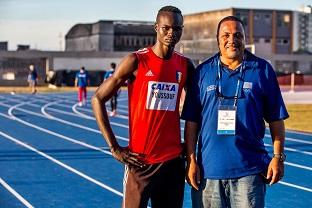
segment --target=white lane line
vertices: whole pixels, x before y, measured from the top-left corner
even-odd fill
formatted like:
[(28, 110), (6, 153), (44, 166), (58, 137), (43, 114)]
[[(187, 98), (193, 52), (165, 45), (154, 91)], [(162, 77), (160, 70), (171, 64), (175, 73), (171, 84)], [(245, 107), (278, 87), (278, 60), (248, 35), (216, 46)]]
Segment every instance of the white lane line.
[[(288, 186), (294, 187), (295, 188), (299, 188), (303, 190), (311, 190), (305, 187), (299, 186), (289, 183), (284, 182), (281, 184)], [(308, 170), (312, 168), (305, 166), (302, 167), (308, 167), (304, 169), (308, 169)], [(297, 165), (296, 163), (296, 167), (299, 167), (299, 169), (301, 165)], [(110, 152), (106, 151), (107, 152), (110, 154), (111, 154)], [(24, 121), (20, 119), (18, 119), (21, 121)], [(3, 114), (1, 113), (0, 113), (1, 116)], [(65, 136), (64, 136), (65, 138), (67, 137)], [(91, 145), (90, 145), (91, 147), (93, 146)], [(100, 151), (102, 151), (101, 148)], [(5, 113), (4, 115), (6, 116)], [(290, 164), (292, 163), (287, 163)], [(25, 123), (27, 123), (26, 121)], [(34, 124), (33, 126), (35, 126)], [(47, 131), (49, 131), (48, 129)], [(61, 136), (63, 136), (62, 134)]]
[(308, 144), (312, 145), (312, 141), (308, 141), (297, 139), (286, 137), (286, 139), (285, 137), (286, 141), (291, 141), (301, 143)]
[[(12, 112), (15, 108), (16, 109), (23, 112), (40, 117), (47, 119), (54, 120), (69, 125), (86, 130), (91, 131), (100, 134), (102, 133), (98, 130), (94, 129), (81, 125), (74, 123), (69, 122), (61, 119), (56, 118), (48, 114), (46, 115), (35, 113), (31, 111), (20, 108), (19, 107), (32, 101), (29, 101), (29, 102), (17, 104), (18, 105), (13, 106), (2, 104), (5, 105), (7, 107), (9, 107), (8, 114), (10, 115), (10, 119), (16, 120), (27, 125), (24, 121), (14, 116)], [(125, 141), (129, 142), (128, 138), (120, 136), (116, 136), (116, 138)], [(115, 123), (111, 123), (118, 126), (121, 126), (121, 124)], [(36, 128), (38, 129), (42, 127), (37, 126)], [(78, 116), (74, 114), (72, 114), (75, 116)], [(50, 117), (47, 117), (48, 116)]]
[[(10, 119), (12, 119), (31, 127), (49, 134), (63, 139), (69, 141), (86, 147), (92, 149), (105, 153), (111, 155), (111, 153), (110, 151), (102, 150), (102, 149), (77, 140), (71, 138), (63, 135), (38, 126), (30, 123), (18, 118), (13, 115), (12, 111), (14, 108), (15, 107), (11, 107), (8, 111), (8, 112)], [(23, 104), (22, 102), (21, 104), (15, 105), (18, 106), (19, 106)], [(0, 113), (1, 116), (3, 114), (1, 113)]]
[(292, 130), (286, 130), (286, 132), (298, 134), (308, 136), (312, 136), (312, 133), (303, 132)]
[[(51, 119), (67, 124), (73, 126), (87, 130), (92, 131), (96, 133), (102, 133), (98, 130), (94, 129), (80, 125), (75, 123), (69, 122), (65, 120), (55, 117), (50, 114), (47, 113), (45, 109), (49, 104), (49, 103), (47, 104), (41, 108), (41, 112), (46, 116)], [(121, 124), (114, 122), (109, 122), (113, 125), (125, 128), (129, 128), (128, 125)], [(95, 120), (95, 118), (91, 117), (90, 116), (90, 120)], [(77, 116), (80, 117), (79, 115), (73, 114), (73, 116)], [(57, 111), (61, 112), (61, 110), (59, 110)], [(50, 106), (49, 108), (51, 108)], [(127, 139), (126, 141), (128, 141)]]
[[(312, 146), (312, 141), (309, 141), (298, 139), (287, 137), (285, 137), (286, 141), (291, 141), (301, 143), (307, 144), (311, 144)], [(269, 134), (265, 134), (265, 137), (270, 138), (271, 138), (271, 135)]]
[[(303, 151), (296, 149), (292, 148), (284, 147), (284, 150), (288, 150), (287, 151), (300, 153), (308, 155), (312, 155), (312, 152), (307, 151)], [(267, 146), (272, 147), (274, 147), (270, 144), (265, 143), (264, 145)]]
[(277, 182), (283, 185), (288, 186), (299, 189), (310, 192), (312, 192), (312, 189), (301, 186), (286, 182), (282, 181)]
[(8, 184), (1, 178), (0, 179), (0, 184), (8, 190), (12, 194), (21, 202), (28, 208), (34, 208), (31, 204), (18, 193)]
[[(75, 109), (77, 110), (72, 110), (76, 113), (87, 119), (89, 119), (94, 118), (80, 112), (76, 109), (77, 104), (76, 101), (73, 101), (69, 99), (66, 97), (61, 97), (62, 102), (67, 101), (65, 102), (72, 102), (76, 103), (72, 107), (73, 109), (75, 105)], [(286, 141), (290, 141), (307, 144), (311, 144), (312, 146), (312, 141), (308, 141), (300, 139), (290, 138), (292, 137), (285, 137)], [(288, 130), (287, 131), (303, 135), (312, 136), (312, 134), (301, 132), (299, 132)], [(0, 96), (2, 98), (9, 100), (14, 100), (15, 102), (19, 102), (18, 101), (17, 99), (8, 98), (3, 96)], [(82, 108), (81, 107), (81, 111), (85, 111), (91, 113), (93, 113), (93, 111), (88, 109)], [(124, 119), (128, 119), (128, 116), (120, 115), (115, 116)], [(48, 99), (54, 99), (49, 97), (43, 96), (42, 95), (39, 97), (46, 99), (45, 101), (48, 102), (47, 98)], [(120, 104), (118, 107), (126, 109), (128, 108), (128, 106)], [(63, 104), (56, 103), (56, 105), (64, 107), (69, 107), (71, 106), (65, 105), (61, 105)], [(34, 100), (38, 100), (36, 101), (44, 102), (40, 99), (36, 98), (31, 98)], [(128, 111), (119, 109), (118, 111), (126, 113), (128, 113)], [(271, 135), (269, 134), (265, 134), (265, 137), (271, 138)], [(49, 110), (57, 112), (56, 109), (50, 108), (49, 109)], [(37, 107), (39, 105), (33, 104), (28, 104), (31, 106), (35, 106)], [(118, 101), (124, 100), (128, 99), (126, 98), (122, 99), (118, 99)], [(58, 97), (54, 98), (60, 100), (60, 98)], [(184, 121), (182, 119), (181, 123), (183, 124)], [(20, 97), (22, 97), (21, 94)]]
[[(43, 114), (47, 116), (49, 119), (57, 121), (65, 124), (79, 128), (96, 133), (101, 134), (102, 134), (100, 130), (95, 129), (88, 127), (75, 123), (66, 121), (67, 120), (60, 119), (49, 114), (45, 111), (45, 108), (42, 108), (41, 110)], [(115, 135), (117, 136), (114, 136), (118, 139), (129, 142), (128, 141), (130, 140), (128, 138)], [(128, 126), (121, 124), (113, 122), (110, 123), (113, 124), (113, 125), (121, 127), (128, 128)], [(73, 114), (76, 116), (78, 115)], [(94, 119), (95, 121), (95, 118)]]
[(23, 142), (4, 133), (0, 131), (0, 135), (1, 135), (9, 140), (10, 140), (42, 156), (68, 170), (82, 177), (91, 182), (96, 184), (101, 187), (118, 195), (122, 197), (123, 195), (122, 193), (101, 182), (85, 174), (58, 160), (31, 146)]
[(42, 131), (46, 133), (60, 138), (71, 142), (88, 148), (102, 152), (106, 154), (112, 155), (111, 154), (111, 152), (104, 150), (101, 149), (101, 148), (91, 145), (88, 144), (75, 139), (73, 139), (69, 137), (57, 133), (41, 127), (35, 125), (28, 122), (22, 120), (16, 117), (8, 116), (2, 113), (0, 113), (0, 115), (6, 117), (6, 118), (15, 120), (23, 124), (31, 127), (40, 131)]
[[(74, 104), (72, 107), (72, 111), (76, 114), (84, 118), (90, 120), (94, 120), (92, 118), (94, 117), (89, 116), (79, 112), (76, 108), (78, 105), (78, 103)], [(50, 104), (50, 105), (54, 105), (52, 104), (54, 103)]]
[[(73, 172), (89, 181), (94, 183), (102, 187), (103, 188), (108, 190), (120, 196), (123, 196), (123, 194), (112, 188), (92, 178), (73, 168), (46, 154), (14, 138), (0, 131), (0, 135), (22, 146), (33, 151), (42, 156), (52, 161), (70, 171)], [(283, 185), (288, 186), (306, 191), (311, 192), (312, 192), (312, 189), (305, 187), (281, 181), (279, 183)]]
[[(294, 148), (284, 147), (285, 148), (283, 149), (288, 151), (300, 153), (308, 155), (312, 155), (312, 152), (306, 151), (302, 151)], [(264, 143), (265, 146), (273, 147), (272, 146), (271, 144)], [(185, 128), (181, 127), (181, 131), (184, 131), (184, 129)]]
[[(94, 116), (90, 116), (81, 112), (77, 110), (77, 105), (79, 104), (74, 104), (72, 107), (73, 112), (74, 112), (79, 115), (83, 115), (86, 119), (95, 120)], [(128, 120), (128, 116), (122, 115), (121, 115), (117, 113), (118, 114), (114, 117), (121, 118), (127, 120)], [(80, 111), (85, 111), (89, 113), (92, 113), (93, 115), (93, 111), (88, 109), (83, 108), (79, 108), (82, 110)], [(117, 112), (129, 113), (128, 112), (128, 111), (121, 110), (117, 110)], [(107, 113), (111, 113), (111, 111), (107, 110)], [(108, 106), (105, 107), (108, 108)], [(58, 105), (60, 104), (55, 104)]]
[(306, 166), (301, 165), (289, 162), (284, 162), (285, 164), (291, 166), (299, 168), (304, 169), (311, 171), (312, 171), (312, 167)]
[[(60, 119), (53, 117), (53, 119), (66, 124), (74, 126), (80, 128), (97, 133), (101, 134), (102, 133), (98, 130), (97, 130), (87, 127), (77, 124), (66, 121), (62, 119)], [(312, 168), (311, 167), (298, 164), (287, 162), (284, 164), (291, 166), (303, 169), (310, 170), (311, 172)], [(128, 139), (124, 137), (121, 137), (116, 135), (116, 139), (117, 138), (121, 140), (128, 141)], [(312, 154), (312, 153), (309, 153), (303, 152), (303, 154)], [(302, 153), (302, 152), (298, 150), (294, 150), (297, 152)], [(267, 146), (271, 146), (273, 145), (265, 144)], [(287, 148), (285, 148), (285, 150), (290, 150)], [(49, 114), (47, 115), (50, 117), (52, 117)], [(41, 116), (40, 113), (39, 115)]]

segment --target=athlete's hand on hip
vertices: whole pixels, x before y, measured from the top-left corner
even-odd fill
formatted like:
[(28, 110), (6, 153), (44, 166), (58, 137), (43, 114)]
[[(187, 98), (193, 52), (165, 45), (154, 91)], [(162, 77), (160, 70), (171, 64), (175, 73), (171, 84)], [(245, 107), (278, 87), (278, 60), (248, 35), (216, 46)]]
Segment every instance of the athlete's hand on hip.
[(139, 159), (140, 155), (141, 154), (135, 153), (130, 151), (128, 147), (124, 147), (118, 146), (119, 147), (115, 147), (111, 148), (112, 156), (117, 160), (126, 165), (133, 166), (140, 168), (144, 167), (146, 165)]

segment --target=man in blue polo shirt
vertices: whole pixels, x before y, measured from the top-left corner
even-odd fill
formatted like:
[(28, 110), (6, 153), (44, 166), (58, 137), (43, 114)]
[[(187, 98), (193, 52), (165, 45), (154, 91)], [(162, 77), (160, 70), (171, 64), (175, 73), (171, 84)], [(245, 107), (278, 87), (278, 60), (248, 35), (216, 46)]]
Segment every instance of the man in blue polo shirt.
[[(265, 181), (271, 185), (277, 182), (283, 177), (285, 156), (284, 151), (285, 129), (283, 120), (289, 117), (283, 101), (274, 70), (268, 62), (253, 55), (245, 49), (245, 36), (243, 24), (239, 19), (233, 16), (229, 16), (222, 19), (219, 23), (217, 33), (217, 39), (220, 52), (198, 66), (193, 77), (192, 85), (187, 92), (182, 118), (186, 120), (185, 129), (185, 138), (187, 149), (187, 170), (186, 177), (189, 184), (193, 187), (192, 192), (193, 207), (264, 207), (266, 187)], [(269, 124), (272, 140), (274, 153), (272, 159), (265, 148), (263, 140), (265, 132), (265, 121)], [(197, 158), (195, 154), (198, 141)]]

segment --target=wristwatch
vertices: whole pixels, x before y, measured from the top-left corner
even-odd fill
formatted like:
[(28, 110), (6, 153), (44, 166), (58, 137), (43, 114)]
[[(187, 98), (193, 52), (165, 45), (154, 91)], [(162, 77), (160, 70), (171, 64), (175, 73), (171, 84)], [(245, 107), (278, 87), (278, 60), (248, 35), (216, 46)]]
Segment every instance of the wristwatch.
[(286, 159), (286, 155), (283, 153), (279, 153), (281, 154), (273, 154), (273, 158), (275, 158), (279, 159), (280, 162), (284, 162)]

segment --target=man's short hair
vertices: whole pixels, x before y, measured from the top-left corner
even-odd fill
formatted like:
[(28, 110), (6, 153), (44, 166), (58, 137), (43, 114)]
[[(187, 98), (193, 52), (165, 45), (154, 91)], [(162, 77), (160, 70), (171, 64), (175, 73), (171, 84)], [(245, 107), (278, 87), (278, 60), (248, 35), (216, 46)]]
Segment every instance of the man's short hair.
[(218, 41), (220, 27), (223, 22), (230, 21), (235, 21), (240, 23), (243, 27), (244, 29), (244, 25), (242, 21), (242, 20), (235, 16), (226, 16), (228, 17), (224, 17), (223, 20), (222, 18), (218, 24), (217, 31), (217, 39)]
[(160, 13), (165, 12), (174, 12), (172, 13), (180, 14), (183, 20), (183, 16), (181, 10), (176, 7), (172, 6), (168, 5), (170, 6), (165, 6), (160, 9), (159, 10), (157, 14), (156, 22), (158, 20)]

